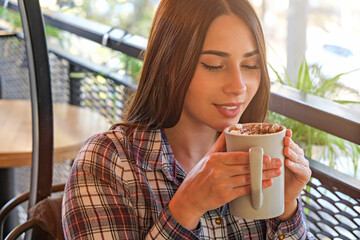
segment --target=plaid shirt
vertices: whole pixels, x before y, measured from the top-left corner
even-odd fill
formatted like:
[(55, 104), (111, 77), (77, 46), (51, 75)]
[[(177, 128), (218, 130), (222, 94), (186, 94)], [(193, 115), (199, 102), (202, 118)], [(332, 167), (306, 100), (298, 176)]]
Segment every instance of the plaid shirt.
[(293, 218), (285, 222), (276, 219), (262, 220), (248, 220), (236, 218), (230, 214), (228, 205), (206, 212), (201, 218), (197, 229), (192, 231), (188, 230), (179, 224), (171, 215), (168, 208), (168, 203), (185, 178), (186, 173), (174, 157), (163, 130), (141, 130), (119, 125), (115, 130), (93, 136), (84, 145), (80, 151), (74, 163), (66, 187), (63, 202), (62, 217), (65, 239), (279, 239), (310, 239), (311, 234), (306, 231), (305, 217), (301, 206)]

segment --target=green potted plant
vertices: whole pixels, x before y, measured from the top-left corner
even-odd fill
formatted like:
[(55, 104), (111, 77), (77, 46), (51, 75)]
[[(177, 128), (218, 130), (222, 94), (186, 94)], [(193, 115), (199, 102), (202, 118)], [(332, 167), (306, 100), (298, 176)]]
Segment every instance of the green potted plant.
[[(360, 146), (335, 136), (311, 127), (302, 123), (270, 111), (268, 113), (268, 121), (280, 123), (293, 130), (293, 140), (299, 144), (304, 150), (306, 156), (315, 160), (320, 161), (334, 168), (336, 168), (339, 163), (340, 156), (349, 159), (351, 159), (354, 170), (353, 177), (356, 178), (359, 164), (360, 150)], [(351, 72), (348, 72), (339, 74), (334, 77), (328, 78), (323, 75), (319, 66), (315, 65), (309, 67), (305, 59), (304, 59), (299, 70), (298, 77), (294, 84), (291, 82), (286, 72), (282, 75), (270, 65), (269, 65), (276, 76), (276, 81), (282, 84), (290, 86), (304, 92), (335, 101), (342, 104), (359, 104), (360, 102), (356, 101), (338, 100), (340, 91), (348, 91), (358, 95), (356, 91), (346, 87), (339, 82), (341, 76)]]

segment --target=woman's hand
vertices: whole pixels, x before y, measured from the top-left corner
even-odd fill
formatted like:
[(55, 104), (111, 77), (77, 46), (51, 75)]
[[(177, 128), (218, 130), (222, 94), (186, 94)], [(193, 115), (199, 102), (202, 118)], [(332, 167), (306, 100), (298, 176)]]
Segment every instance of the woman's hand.
[(304, 152), (291, 138), (292, 132), (289, 128), (286, 132), (286, 136), (284, 139), (284, 147), (285, 165), (287, 169), (285, 171), (285, 213), (278, 218), (284, 220), (290, 219), (297, 211), (297, 198), (300, 194), (302, 190), (308, 182), (311, 176), (311, 170), (309, 167), (309, 162), (304, 156)]
[[(205, 212), (219, 207), (242, 195), (249, 193), (251, 189), (250, 184), (250, 173), (249, 156), (248, 152), (222, 152), (225, 148), (225, 138), (223, 132), (216, 142), (203, 159), (201, 159), (189, 173), (169, 203), (169, 209), (172, 215), (181, 225), (190, 230), (195, 229), (201, 217)], [(280, 159), (272, 159), (268, 156), (264, 155), (263, 174), (263, 189), (272, 185), (272, 178), (279, 176), (281, 173), (280, 167), (282, 166)]]

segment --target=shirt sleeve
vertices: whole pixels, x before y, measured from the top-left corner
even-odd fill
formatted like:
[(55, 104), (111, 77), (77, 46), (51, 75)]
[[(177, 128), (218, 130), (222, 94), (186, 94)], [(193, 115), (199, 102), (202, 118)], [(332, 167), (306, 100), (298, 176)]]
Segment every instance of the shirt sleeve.
[(191, 231), (185, 228), (180, 224), (172, 217), (168, 208), (168, 207), (163, 210), (158, 220), (154, 225), (151, 230), (148, 234), (146, 238), (147, 239), (174, 239), (178, 240), (184, 239), (182, 240), (200, 239), (201, 226), (200, 223), (198, 225), (196, 229), (196, 230)]
[[(160, 215), (154, 222), (153, 226), (144, 226), (144, 221), (139, 216), (138, 211), (132, 202), (131, 194), (133, 194), (127, 185), (125, 176), (134, 175), (125, 171), (119, 158), (119, 153), (110, 139), (104, 135), (96, 135), (88, 140), (81, 149), (73, 165), (64, 193), (62, 212), (62, 220), (65, 239), (198, 239), (200, 229), (193, 231), (189, 231), (183, 227), (172, 218), (168, 208), (164, 208)], [(120, 153), (123, 158), (126, 154)]]
[(298, 208), (296, 214), (290, 219), (286, 221), (282, 221), (276, 218), (270, 219), (267, 222), (268, 227), (267, 228), (267, 239), (271, 239), (300, 240), (311, 240), (316, 239), (307, 228), (306, 219), (302, 204), (300, 199), (298, 197)]

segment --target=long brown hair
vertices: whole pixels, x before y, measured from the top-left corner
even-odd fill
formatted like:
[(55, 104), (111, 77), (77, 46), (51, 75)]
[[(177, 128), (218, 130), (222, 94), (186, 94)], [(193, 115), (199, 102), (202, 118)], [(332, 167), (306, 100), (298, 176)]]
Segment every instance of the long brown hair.
[(260, 56), (261, 78), (259, 89), (241, 117), (240, 122), (260, 122), (264, 120), (267, 111), (270, 92), (270, 86), (266, 63), (266, 54), (264, 37), (260, 22), (250, 3), (246, 0), (162, 0), (155, 14), (146, 52), (142, 72), (137, 90), (127, 110), (125, 120), (128, 124), (152, 128), (166, 128), (173, 127), (178, 121), (181, 114), (186, 93), (195, 71), (206, 34), (209, 27), (213, 20), (221, 15), (232, 14), (236, 15), (246, 23), (255, 37)]

